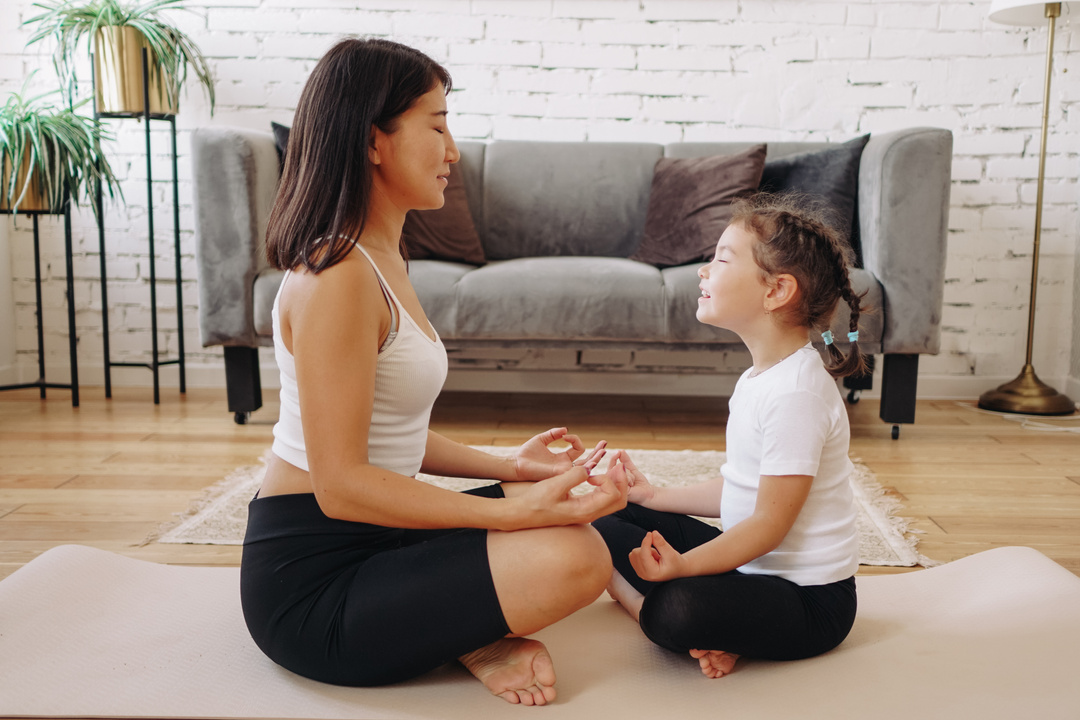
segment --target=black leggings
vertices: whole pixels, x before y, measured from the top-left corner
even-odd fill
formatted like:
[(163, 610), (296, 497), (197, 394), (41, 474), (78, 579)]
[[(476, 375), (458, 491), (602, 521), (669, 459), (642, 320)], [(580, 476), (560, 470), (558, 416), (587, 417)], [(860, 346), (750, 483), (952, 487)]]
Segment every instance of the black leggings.
[(737, 570), (717, 575), (682, 578), (657, 584), (642, 579), (635, 573), (628, 559), (629, 551), (640, 546), (648, 531), (657, 530), (680, 554), (720, 536), (721, 530), (689, 516), (653, 511), (631, 503), (623, 510), (593, 522), (607, 544), (616, 570), (634, 587), (645, 596), (640, 615), (641, 629), (653, 642), (672, 651), (685, 653), (692, 649), (724, 651), (748, 657), (773, 660), (793, 660), (815, 656), (838, 646), (850, 631), (856, 614), (855, 578), (849, 578), (826, 585), (803, 586), (776, 576), (741, 573)]
[[(406, 530), (332, 519), (322, 513), (312, 493), (255, 498), (251, 503), (241, 565), (241, 600), (246, 623), (256, 644), (276, 663), (303, 676), (336, 685), (367, 686), (388, 684), (417, 676), (504, 637), (510, 632), (498, 601), (488, 561), (487, 531), (474, 529), (440, 530)], [(467, 492), (486, 497), (503, 497), (501, 486), (494, 485)]]

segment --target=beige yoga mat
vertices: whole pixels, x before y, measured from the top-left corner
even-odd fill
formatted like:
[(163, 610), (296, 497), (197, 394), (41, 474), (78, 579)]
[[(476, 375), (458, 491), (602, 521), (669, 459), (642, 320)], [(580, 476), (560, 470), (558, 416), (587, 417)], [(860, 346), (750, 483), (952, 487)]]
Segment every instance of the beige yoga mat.
[(62, 546), (49, 551), (0, 582), (0, 716), (195, 718), (426, 718), (473, 720), (510, 717), (577, 718), (853, 718), (882, 720), (924, 718), (1076, 718), (1080, 708), (1080, 579), (1033, 549), (999, 548), (926, 571), (858, 579), (860, 609), (853, 633), (838, 649), (817, 658), (795, 662), (743, 662), (731, 676), (713, 681), (700, 675), (695, 660), (654, 647), (608, 596), (535, 636), (548, 643), (558, 671), (558, 701), (543, 709), (510, 706), (491, 696), (459, 666), (448, 666), (413, 681), (386, 688), (340, 688), (309, 681), (281, 669), (261, 655), (248, 636), (239, 609), (237, 568), (166, 567), (82, 546)]
[(630, 718), (711, 717), (736, 713), (746, 717), (857, 718), (973, 717), (986, 718), (1075, 718), (1080, 702), (1080, 580), (1039, 553), (1026, 547), (997, 549), (932, 569), (905, 575), (859, 578), (860, 612), (853, 633), (841, 647), (819, 658), (791, 663), (744, 662), (731, 677), (712, 681), (701, 677), (693, 661), (652, 646), (628, 617), (606, 597), (536, 636), (549, 644), (559, 675), (559, 700), (544, 710), (511, 707), (490, 696), (459, 667), (448, 667), (399, 686), (369, 689), (338, 688), (309, 681), (282, 670), (262, 656), (246, 634), (239, 608), (236, 569), (177, 567), (151, 564), (76, 545), (52, 549), (0, 583), (0, 716), (252, 718), (500, 718), (541, 711), (545, 718)]

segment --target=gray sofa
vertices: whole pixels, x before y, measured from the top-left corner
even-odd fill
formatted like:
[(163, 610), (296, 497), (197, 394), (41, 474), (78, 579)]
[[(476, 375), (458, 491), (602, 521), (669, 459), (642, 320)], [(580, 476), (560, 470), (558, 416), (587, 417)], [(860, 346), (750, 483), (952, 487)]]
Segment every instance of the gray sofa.
[[(462, 141), (459, 169), (463, 174), (470, 208), (489, 262), (481, 267), (435, 260), (413, 260), (409, 272), (426, 313), (449, 350), (482, 346), (596, 349), (723, 349), (740, 343), (736, 335), (696, 322), (699, 263), (662, 269), (627, 259), (641, 240), (654, 166), (659, 157), (696, 157), (735, 153), (752, 145), (747, 142), (657, 144), (493, 141), (489, 143)], [(883, 356), (881, 418), (895, 427), (914, 421), (918, 356), (938, 353), (945, 266), (952, 137), (946, 129), (916, 128), (871, 136), (863, 151), (859, 174), (858, 207), (862, 265), (852, 273), (856, 291), (867, 290), (866, 301), (879, 311), (866, 316), (858, 344), (868, 354)], [(229, 409), (239, 423), (262, 404), (257, 347), (272, 344), (270, 310), (282, 273), (267, 267), (262, 242), (278, 176), (278, 159), (271, 133), (214, 126), (192, 133), (202, 345), (224, 345)], [(821, 143), (768, 143), (769, 160), (829, 146)], [(848, 312), (841, 306), (834, 321), (834, 335), (846, 338)], [(871, 377), (847, 379), (852, 390), (869, 389)]]

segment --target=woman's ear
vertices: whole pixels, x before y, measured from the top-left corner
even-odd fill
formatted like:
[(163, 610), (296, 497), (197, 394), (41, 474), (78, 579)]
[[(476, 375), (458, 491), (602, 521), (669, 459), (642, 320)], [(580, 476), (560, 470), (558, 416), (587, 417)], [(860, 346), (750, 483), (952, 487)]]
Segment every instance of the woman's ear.
[(765, 309), (769, 312), (774, 312), (783, 308), (794, 300), (798, 292), (798, 281), (793, 275), (784, 273), (773, 277), (769, 283), (769, 288), (765, 297)]
[(381, 164), (381, 157), (379, 152), (380, 136), (382, 132), (378, 127), (373, 125), (369, 134), (369, 145), (368, 150), (369, 160), (373, 165), (377, 165)]

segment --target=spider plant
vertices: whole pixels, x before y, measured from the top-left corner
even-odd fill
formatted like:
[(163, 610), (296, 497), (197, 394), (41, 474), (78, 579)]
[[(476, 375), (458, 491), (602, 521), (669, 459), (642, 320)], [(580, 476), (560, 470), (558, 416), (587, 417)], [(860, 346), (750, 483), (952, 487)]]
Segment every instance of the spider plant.
[(161, 16), (161, 10), (184, 10), (181, 0), (151, 0), (122, 4), (117, 0), (53, 0), (32, 4), (45, 12), (25, 20), (23, 25), (36, 25), (37, 29), (28, 41), (28, 45), (52, 36), (56, 42), (52, 60), (64, 88), (74, 87), (74, 59), (82, 39), (86, 36), (96, 42), (106, 28), (131, 27), (143, 36), (150, 55), (149, 62), (161, 69), (170, 106), (176, 107), (180, 88), (186, 80), (189, 63), (206, 90), (212, 111), (215, 99), (213, 79), (207, 61), (192, 39)]
[[(78, 114), (73, 110), (89, 100), (72, 107), (58, 107), (43, 100), (49, 96), (60, 92), (55, 90), (32, 97), (25, 97), (31, 78), (27, 78), (20, 92), (11, 94), (0, 109), (0, 207), (16, 212), (26, 203), (24, 210), (34, 209), (61, 212), (66, 192), (77, 205), (80, 196), (89, 194), (99, 181), (111, 198), (120, 193), (119, 183), (107, 161), (100, 151), (100, 140), (112, 139), (93, 118)], [(35, 193), (41, 197), (37, 202), (30, 199)], [(97, 213), (96, 203), (91, 203)]]

